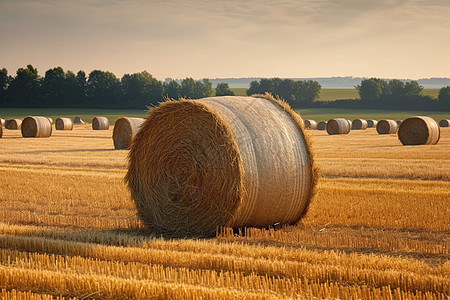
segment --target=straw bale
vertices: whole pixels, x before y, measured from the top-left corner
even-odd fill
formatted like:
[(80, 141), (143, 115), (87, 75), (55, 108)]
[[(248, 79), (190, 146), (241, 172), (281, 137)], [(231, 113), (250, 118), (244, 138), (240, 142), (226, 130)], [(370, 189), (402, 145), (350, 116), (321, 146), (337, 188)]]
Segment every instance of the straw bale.
[(10, 119), (5, 121), (5, 128), (11, 130), (17, 130), (21, 128), (22, 120), (20, 119)]
[(304, 121), (304, 125), (306, 129), (316, 129), (317, 127), (317, 122), (314, 120), (310, 120), (308, 119)]
[(213, 236), (218, 227), (266, 226), (277, 223), (288, 224), (296, 223), (306, 213), (318, 176), (318, 170), (314, 165), (310, 144), (303, 130), (301, 119), (288, 105), (265, 94), (266, 98), (229, 96), (206, 98), (195, 100), (167, 101), (152, 109), (133, 140), (128, 157), (129, 165), (126, 180), (137, 207), (138, 214), (143, 221), (154, 233), (177, 237), (190, 236)]
[(49, 117), (46, 118), (50, 121), (51, 124), (53, 124), (53, 119)]
[(444, 119), (440, 121), (439, 124), (440, 127), (450, 127), (450, 120)]
[(403, 121), (398, 130), (398, 137), (403, 145), (433, 145), (437, 144), (440, 138), (440, 128), (435, 120), (429, 117), (423, 116), (416, 116), (414, 117), (408, 118)]
[(349, 120), (341, 118), (335, 118), (337, 119), (332, 119), (328, 120), (326, 129), (329, 135), (344, 134), (348, 134), (350, 131), (351, 127), (351, 123)]
[(85, 123), (78, 115), (76, 118), (75, 116), (73, 123), (76, 124), (81, 124)]
[(368, 122), (366, 120), (362, 119), (354, 119), (352, 123), (352, 130), (366, 130), (368, 126)]
[(322, 121), (317, 124), (317, 128), (315, 129), (320, 130), (325, 130), (327, 126), (327, 122), (323, 121)]
[(398, 125), (396, 121), (394, 120), (381, 120), (377, 123), (376, 128), (378, 134), (393, 134), (397, 133), (398, 127)]
[(57, 118), (55, 122), (55, 129), (58, 130), (73, 130), (73, 123), (71, 119), (69, 118)]
[(35, 116), (29, 116), (24, 119), (22, 123), (21, 130), (23, 137), (32, 137), (37, 138), (46, 137), (50, 137), (52, 133), (52, 125), (47, 117)]
[(94, 117), (94, 118), (92, 122), (92, 126), (93, 130), (108, 130), (109, 128), (109, 120), (105, 117)]
[(114, 125), (113, 134), (113, 141), (115, 149), (129, 149), (133, 138), (134, 138), (144, 120), (143, 118), (137, 118), (124, 117), (117, 119)]
[(367, 127), (370, 128), (376, 127), (376, 126), (378, 122), (377, 120), (367, 120)]

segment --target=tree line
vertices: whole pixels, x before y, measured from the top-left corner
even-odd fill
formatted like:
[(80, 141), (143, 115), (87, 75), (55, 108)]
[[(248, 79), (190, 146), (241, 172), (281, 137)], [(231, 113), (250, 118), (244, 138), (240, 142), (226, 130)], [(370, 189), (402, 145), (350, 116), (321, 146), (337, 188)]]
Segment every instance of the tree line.
[[(166, 98), (175, 99), (195, 99), (212, 96), (235, 95), (226, 83), (218, 83), (214, 94), (211, 82), (207, 79), (197, 80), (186, 78), (180, 81), (173, 80), (159, 81), (146, 71), (132, 74), (125, 74), (119, 79), (112, 73), (107, 71), (95, 70), (86, 75), (83, 70), (76, 73), (57, 67), (47, 70), (44, 77), (39, 76), (37, 69), (30, 65), (18, 69), (15, 76), (8, 75), (6, 68), (0, 69), (0, 107), (62, 107), (85, 108), (136, 108), (141, 109), (147, 106), (155, 106)], [(278, 78), (264, 78), (251, 82), (246, 95), (270, 93), (281, 98), (289, 103), (293, 108), (312, 107), (371, 108), (426, 109), (439, 109), (450, 110), (450, 86), (441, 88), (437, 99), (422, 95), (423, 88), (415, 81), (404, 82), (396, 79), (388, 80), (377, 78), (371, 78), (362, 80), (360, 85), (355, 86), (361, 99), (348, 99), (332, 101), (317, 101), (322, 87), (317, 81), (309, 80), (304, 81)]]

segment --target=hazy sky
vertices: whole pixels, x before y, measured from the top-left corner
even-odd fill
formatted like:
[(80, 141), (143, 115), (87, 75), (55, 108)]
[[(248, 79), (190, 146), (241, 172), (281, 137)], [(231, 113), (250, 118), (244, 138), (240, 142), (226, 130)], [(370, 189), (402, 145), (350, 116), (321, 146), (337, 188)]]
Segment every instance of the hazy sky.
[(175, 78), (272, 77), (320, 77), (343, 76), (417, 79), (431, 77), (450, 77), (450, 0), (284, 0), (278, 1), (256, 0), (202, 0), (198, 1), (182, 0), (71, 0), (0, 0), (0, 67), (6, 67), (10, 74), (15, 74), (17, 69), (30, 64), (37, 67), (40, 75), (44, 75), (46, 70), (59, 66), (66, 70), (89, 72), (96, 69), (113, 72), (119, 78), (124, 74), (146, 70), (160, 80), (169, 77)]

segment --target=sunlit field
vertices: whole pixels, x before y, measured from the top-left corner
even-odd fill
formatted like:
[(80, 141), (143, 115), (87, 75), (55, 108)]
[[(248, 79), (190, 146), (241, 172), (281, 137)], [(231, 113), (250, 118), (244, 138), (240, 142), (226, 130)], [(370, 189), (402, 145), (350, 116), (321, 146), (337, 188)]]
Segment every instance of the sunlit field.
[(165, 239), (148, 232), (136, 216), (136, 209), (123, 179), (127, 170), (127, 150), (114, 150), (111, 127), (108, 131), (93, 131), (90, 124), (74, 125), (73, 131), (53, 131), (51, 138), (31, 139), (22, 138), (19, 130), (3, 130), (0, 147), (0, 294), (2, 299), (52, 299), (56, 298), (101, 299), (179, 299), (284, 299), (301, 298), (384, 299), (448, 299), (450, 292), (450, 128), (441, 128), (441, 139), (436, 146), (402, 146), (396, 135), (378, 135), (375, 129), (352, 131), (348, 135), (330, 136), (324, 131), (306, 131), (312, 139), (316, 161), (322, 171), (316, 194), (305, 217), (295, 226), (277, 226), (266, 228), (218, 229), (215, 239)]

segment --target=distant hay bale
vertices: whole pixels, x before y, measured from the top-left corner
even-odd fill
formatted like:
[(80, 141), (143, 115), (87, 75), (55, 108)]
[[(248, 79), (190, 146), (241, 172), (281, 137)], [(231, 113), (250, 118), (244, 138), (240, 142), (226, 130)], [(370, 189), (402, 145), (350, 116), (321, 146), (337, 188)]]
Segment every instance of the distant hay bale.
[(320, 130), (325, 130), (327, 126), (327, 122), (322, 121), (317, 124), (317, 128), (315, 129)]
[(397, 133), (398, 127), (398, 125), (396, 121), (394, 120), (381, 120), (377, 123), (376, 128), (378, 134), (393, 134)]
[(117, 119), (114, 125), (113, 134), (113, 140), (115, 149), (127, 149), (130, 147), (132, 139), (134, 138), (144, 120), (143, 118), (135, 118), (123, 117), (118, 119)]
[(57, 118), (55, 122), (55, 129), (58, 130), (73, 130), (73, 123), (71, 119), (69, 118)]
[(11, 130), (17, 130), (21, 128), (22, 120), (20, 119), (9, 119), (5, 121), (5, 128)]
[(304, 121), (304, 125), (306, 129), (316, 129), (317, 127), (317, 122), (314, 120), (309, 120), (309, 119)]
[(368, 128), (372, 128), (376, 127), (376, 126), (378, 122), (377, 120), (367, 120), (367, 126)]
[(108, 130), (109, 128), (109, 120), (105, 117), (94, 117), (94, 118), (92, 122), (92, 126), (93, 130)]
[(0, 126), (4, 127), (5, 125), (5, 119), (0, 118), (0, 124), (1, 122)]
[(47, 117), (35, 116), (31, 116), (25, 118), (22, 123), (21, 130), (23, 137), (33, 137), (35, 138), (50, 137), (52, 133), (52, 125)]
[(327, 124), (326, 129), (329, 135), (346, 134), (350, 133), (351, 123), (349, 120), (342, 118), (335, 118), (337, 119), (332, 119), (328, 120)]
[(368, 125), (368, 122), (366, 120), (362, 119), (356, 119), (352, 121), (352, 130), (363, 130), (367, 129)]
[(81, 124), (85, 123), (81, 118), (77, 116), (76, 118), (75, 116), (73, 123), (76, 124)]
[(398, 130), (398, 137), (403, 145), (433, 145), (437, 144), (440, 138), (440, 128), (435, 120), (429, 117), (423, 116), (416, 116), (414, 117), (408, 118), (403, 121)]
[(300, 117), (285, 104), (272, 98), (266, 94), (267, 98), (230, 96), (206, 98), (195, 100), (167, 101), (152, 109), (133, 140), (128, 158), (129, 164), (126, 180), (141, 219), (154, 233), (177, 237), (208, 236), (214, 235), (218, 227), (266, 226), (277, 223), (286, 224), (296, 223), (306, 213), (318, 175), (314, 166), (310, 145), (304, 132)]
[(450, 127), (450, 120), (444, 119), (440, 121), (439, 124), (440, 127)]

